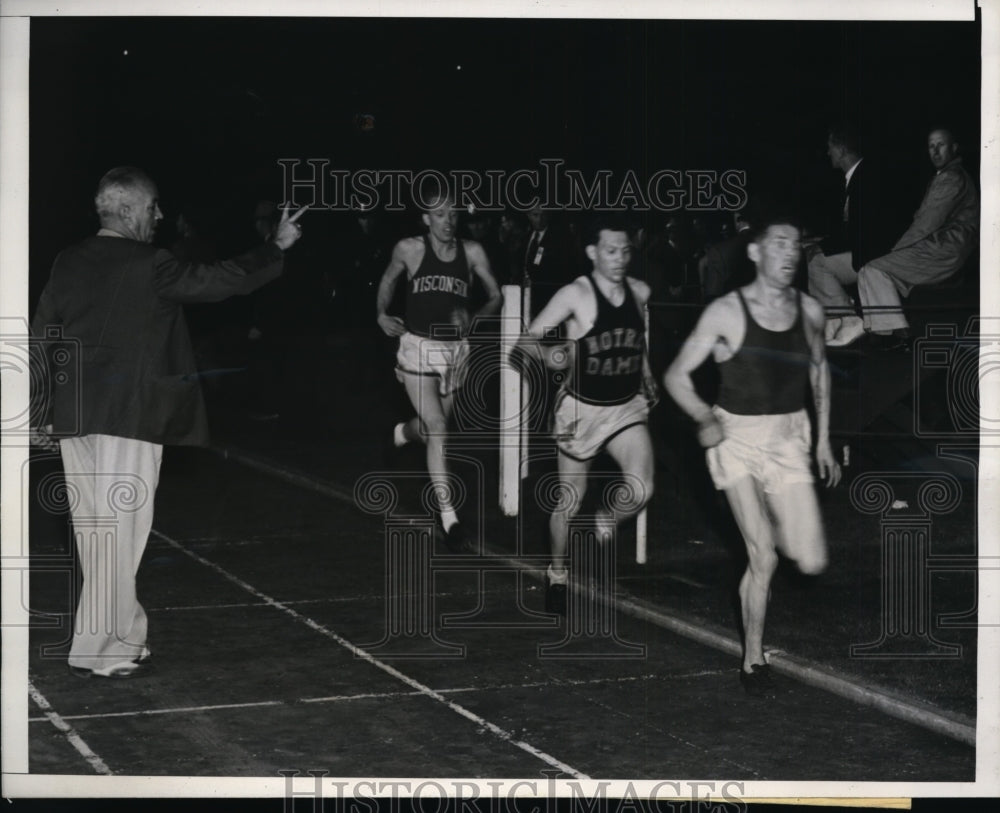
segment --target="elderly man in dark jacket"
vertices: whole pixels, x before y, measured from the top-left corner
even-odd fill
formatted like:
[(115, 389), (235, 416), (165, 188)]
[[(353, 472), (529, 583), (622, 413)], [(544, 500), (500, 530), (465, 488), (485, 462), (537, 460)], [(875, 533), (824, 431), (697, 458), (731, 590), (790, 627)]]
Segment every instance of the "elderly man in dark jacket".
[(45, 338), (58, 331), (77, 357), (61, 368), (79, 371), (77, 386), (55, 387), (50, 406), (51, 433), (59, 439), (83, 583), (69, 658), (70, 670), (82, 677), (130, 678), (142, 673), (149, 663), (146, 614), (136, 596), (136, 574), (153, 521), (153, 505), (164, 444), (201, 444), (207, 440), (207, 422), (182, 303), (211, 302), (252, 291), (281, 275), (284, 251), (300, 237), (297, 216), (285, 213), (269, 242), (238, 258), (209, 266), (186, 262), (150, 245), (161, 216), (155, 183), (138, 168), (122, 167), (110, 170), (99, 182), (95, 202), (100, 224), (98, 233), (58, 254), (31, 327), (34, 337)]

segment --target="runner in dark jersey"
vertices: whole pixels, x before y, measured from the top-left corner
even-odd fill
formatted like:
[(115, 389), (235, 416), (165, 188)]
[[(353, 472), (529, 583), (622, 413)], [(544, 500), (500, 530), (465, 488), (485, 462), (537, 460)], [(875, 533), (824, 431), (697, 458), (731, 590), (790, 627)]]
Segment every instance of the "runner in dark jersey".
[[(825, 539), (811, 471), (811, 425), (805, 406), (807, 385), (811, 386), (816, 418), (816, 460), (820, 476), (830, 487), (840, 481), (840, 471), (829, 444), (830, 375), (825, 355), (823, 309), (815, 300), (792, 287), (801, 254), (799, 229), (787, 220), (775, 219), (760, 229), (747, 248), (757, 270), (755, 281), (710, 303), (664, 378), (665, 387), (676, 401), (699, 424), (698, 437), (705, 448), (710, 474), (717, 488), (724, 490), (747, 547), (748, 565), (739, 587), (745, 651), (739, 678), (748, 692), (766, 694), (772, 689), (762, 643), (767, 601), (779, 550), (793, 560), (804, 574), (822, 573), (827, 560)], [(690, 375), (711, 354), (720, 367), (721, 387), (717, 404), (712, 408), (697, 395)]]
[[(650, 377), (645, 348), (645, 309), (650, 290), (645, 282), (626, 276), (632, 249), (626, 224), (616, 217), (595, 220), (587, 237), (586, 252), (593, 264), (593, 271), (558, 290), (528, 329), (529, 336), (540, 343), (547, 363), (553, 367), (570, 366), (571, 376), (556, 400), (554, 430), (558, 451), (558, 467), (564, 500), (550, 518), (551, 563), (547, 575), (546, 605), (549, 612), (565, 613), (567, 538), (569, 521), (579, 512), (592, 459), (603, 449), (621, 466), (626, 485), (613, 506), (601, 506), (597, 516), (599, 539), (609, 539), (616, 525), (638, 513), (651, 498), (653, 487), (653, 454), (646, 421), (655, 388)], [(546, 337), (558, 335), (557, 330), (564, 323), (566, 339), (548, 343)]]
[[(457, 237), (457, 211), (452, 198), (443, 192), (433, 198), (422, 218), (429, 231), (425, 236), (402, 239), (396, 246), (380, 284), (377, 299), (377, 319), (385, 334), (400, 337), (396, 371), (418, 416), (395, 427), (393, 442), (398, 446), (417, 439), (426, 442), (428, 472), (436, 488), (444, 533), (449, 549), (456, 552), (468, 549), (468, 542), (458, 519), (449, 488), (445, 441), (455, 393), (462, 383), (463, 365), (468, 355), (467, 335), (472, 321), (468, 309), (469, 290), (474, 275), (479, 278), (489, 297), (476, 316), (496, 313), (502, 298), (481, 245)], [(397, 282), (405, 272), (407, 288), (405, 320), (386, 314)]]

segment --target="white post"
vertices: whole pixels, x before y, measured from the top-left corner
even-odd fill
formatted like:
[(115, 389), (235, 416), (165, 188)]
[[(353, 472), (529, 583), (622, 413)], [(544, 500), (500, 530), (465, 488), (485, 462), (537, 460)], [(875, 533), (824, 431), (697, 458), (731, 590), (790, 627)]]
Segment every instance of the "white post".
[(517, 343), (522, 331), (521, 288), (515, 285), (505, 285), (502, 290), (503, 298), (501, 317), (500, 421), (499, 490), (500, 507), (505, 516), (516, 516), (519, 510), (521, 435), (523, 422), (522, 405), (521, 377), (511, 362), (510, 355)]
[(637, 514), (636, 525), (636, 562), (639, 564), (645, 564), (647, 560), (647, 512), (645, 507)]
[[(647, 560), (647, 509), (645, 506), (636, 517), (636, 552), (635, 554), (636, 562), (640, 564), (645, 564)], [(644, 310), (645, 334), (645, 346), (644, 350), (647, 362), (649, 361), (649, 311), (648, 304)], [(655, 465), (654, 467), (654, 477), (655, 475)]]
[[(520, 439), (520, 478), (525, 479), (528, 475), (529, 466), (530, 400), (531, 396), (529, 379), (521, 376), (521, 410)], [(531, 323), (531, 287), (529, 283), (523, 287), (522, 314), (525, 328)]]

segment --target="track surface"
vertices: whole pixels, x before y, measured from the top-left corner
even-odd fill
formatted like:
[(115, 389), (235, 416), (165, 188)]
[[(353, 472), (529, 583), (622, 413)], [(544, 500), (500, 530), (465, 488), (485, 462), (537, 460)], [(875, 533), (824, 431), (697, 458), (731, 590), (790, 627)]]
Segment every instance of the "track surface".
[[(156, 672), (138, 681), (79, 680), (65, 666), (71, 572), (36, 570), (32, 582), (32, 609), (53, 614), (54, 626), (34, 628), (29, 673), (36, 693), (30, 727), (31, 773), (105, 773), (129, 775), (274, 776), (281, 770), (324, 769), (337, 776), (537, 777), (553, 770), (568, 778), (712, 776), (740, 779), (848, 781), (972, 781), (975, 749), (779, 675), (779, 695), (769, 701), (746, 696), (737, 681), (737, 659), (620, 613), (610, 622), (616, 637), (585, 635), (574, 658), (542, 653), (539, 646), (563, 642), (567, 632), (544, 614), (539, 581), (514, 571), (440, 570), (426, 591), (433, 635), (385, 636), (394, 622), (392, 597), (386, 587), (386, 536), (382, 520), (343, 500), (298, 487), (203, 451), (172, 450), (166, 459), (157, 502), (157, 523), (140, 574), (140, 595), (149, 613)], [(66, 527), (51, 515), (36, 522), (34, 555), (58, 563), (69, 549)], [(477, 626), (456, 626), (448, 617), (470, 612)], [(55, 714), (74, 736), (53, 726)]]

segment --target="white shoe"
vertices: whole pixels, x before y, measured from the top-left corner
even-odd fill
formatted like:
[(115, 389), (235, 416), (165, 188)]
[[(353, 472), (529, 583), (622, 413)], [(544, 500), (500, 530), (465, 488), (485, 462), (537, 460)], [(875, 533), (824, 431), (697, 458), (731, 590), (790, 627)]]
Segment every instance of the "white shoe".
[(832, 338), (827, 340), (827, 345), (834, 347), (848, 346), (865, 334), (864, 324), (862, 319), (856, 316), (852, 317), (848, 316), (843, 318), (843, 323), (840, 328)]
[(829, 344), (839, 331), (843, 323), (843, 319), (839, 317), (831, 317), (826, 320), (825, 333), (825, 341)]

